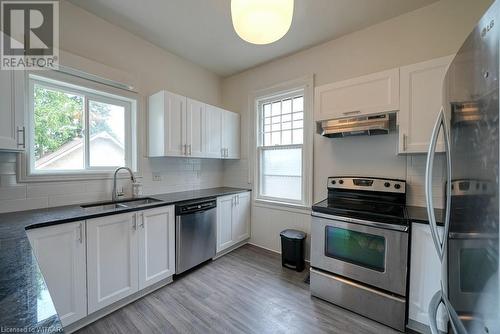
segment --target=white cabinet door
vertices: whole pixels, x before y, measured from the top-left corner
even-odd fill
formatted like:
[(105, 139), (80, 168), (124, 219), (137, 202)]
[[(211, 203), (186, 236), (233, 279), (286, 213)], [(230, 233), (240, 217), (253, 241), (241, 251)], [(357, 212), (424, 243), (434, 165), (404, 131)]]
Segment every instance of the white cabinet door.
[(92, 313), (138, 291), (138, 229), (136, 213), (126, 213), (87, 220), (87, 268), (88, 290), (88, 312)]
[(66, 326), (86, 316), (87, 310), (86, 276), (85, 231), (85, 222), (82, 221), (28, 230), (28, 236), (38, 263), (44, 277), (58, 314), (63, 325)]
[(198, 101), (187, 98), (186, 131), (186, 146), (187, 144), (186, 152), (188, 156), (199, 157), (205, 157), (204, 146), (205, 132), (207, 128), (205, 124), (206, 120), (205, 113), (206, 115), (206, 104)]
[(186, 97), (181, 96), (167, 91), (161, 91), (149, 97), (148, 102), (148, 119), (149, 155), (150, 157), (171, 156), (185, 156), (186, 150), (186, 140), (187, 136), (186, 131), (187, 116)]
[[(412, 223), (411, 248), (410, 282), (409, 303), (409, 319), (428, 326), (429, 322), (428, 307), (431, 299), (436, 292), (440, 290), (441, 280), (441, 264), (434, 247), (429, 225), (416, 223)], [(442, 310), (438, 315), (438, 327), (445, 333), (446, 315)], [(443, 232), (443, 227), (438, 227), (441, 236)]]
[(399, 110), (399, 68), (389, 70), (347, 80), (320, 86), (315, 89), (315, 120), (324, 120), (334, 118), (339, 118), (350, 117), (369, 114), (374, 114)]
[(5, 70), (1, 70), (0, 75), (0, 150), (21, 151), (25, 149), (26, 141), (26, 136), (24, 122), (24, 71), (19, 71)]
[(206, 107), (206, 120), (205, 124), (206, 128), (206, 131), (204, 131), (205, 139), (205, 156), (209, 158), (222, 158), (222, 124), (223, 110), (214, 106), (208, 105)]
[(232, 230), (233, 222), (233, 208), (235, 203), (234, 196), (230, 195), (217, 198), (217, 252), (222, 251), (233, 245), (233, 234)]
[(237, 243), (246, 239), (250, 238), (250, 192), (244, 192), (239, 194), (235, 195), (236, 200), (235, 201), (236, 205), (234, 207), (235, 215), (234, 215), (232, 231), (233, 233), (233, 242)]
[(222, 147), (225, 151), (224, 158), (229, 159), (240, 159), (240, 115), (236, 113), (227, 111), (223, 111), (223, 122), (222, 129), (223, 133), (222, 140)]
[[(400, 70), (400, 111), (398, 116), (399, 120), (399, 153), (427, 153), (429, 142), (436, 119), (443, 102), (443, 82), (447, 69), (453, 58), (449, 56), (403, 67)], [(444, 152), (444, 143), (442, 135), (439, 139), (436, 152)]]
[(142, 289), (155, 283), (171, 276), (175, 273), (175, 206), (169, 206), (146, 210), (140, 213), (139, 236), (139, 289)]

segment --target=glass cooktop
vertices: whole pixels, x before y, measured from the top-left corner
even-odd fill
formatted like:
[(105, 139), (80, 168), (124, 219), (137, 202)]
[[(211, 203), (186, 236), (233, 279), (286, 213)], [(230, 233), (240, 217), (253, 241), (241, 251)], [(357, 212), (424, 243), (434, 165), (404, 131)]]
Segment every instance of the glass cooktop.
[(313, 205), (312, 210), (316, 212), (338, 216), (375, 222), (400, 225), (408, 225), (408, 218), (405, 206), (400, 204), (393, 204), (385, 202), (379, 202), (355, 199), (336, 198), (332, 201), (327, 199)]

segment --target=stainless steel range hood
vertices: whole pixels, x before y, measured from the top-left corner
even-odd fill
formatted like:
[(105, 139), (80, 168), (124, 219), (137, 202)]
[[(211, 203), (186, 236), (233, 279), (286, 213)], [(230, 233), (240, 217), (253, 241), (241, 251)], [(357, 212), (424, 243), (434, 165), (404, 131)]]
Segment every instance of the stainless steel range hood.
[(353, 118), (335, 119), (325, 120), (318, 123), (319, 128), (318, 131), (321, 135), (331, 138), (339, 138), (351, 136), (374, 135), (388, 134), (391, 127), (391, 120), (396, 118), (394, 113), (387, 113), (385, 114), (361, 116)]

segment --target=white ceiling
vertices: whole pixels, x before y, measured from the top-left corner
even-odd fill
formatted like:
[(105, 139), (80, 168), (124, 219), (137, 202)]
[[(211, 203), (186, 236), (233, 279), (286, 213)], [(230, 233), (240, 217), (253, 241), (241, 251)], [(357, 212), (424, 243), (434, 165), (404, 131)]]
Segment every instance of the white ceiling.
[(230, 0), (68, 0), (84, 9), (141, 37), (160, 47), (202, 66), (222, 76), (228, 76), (271, 60), (341, 36), (427, 5), (438, 0), (295, 0), (295, 9), (292, 27), (286, 36), (273, 44), (262, 46), (249, 44), (240, 39), (233, 30), (230, 13)]

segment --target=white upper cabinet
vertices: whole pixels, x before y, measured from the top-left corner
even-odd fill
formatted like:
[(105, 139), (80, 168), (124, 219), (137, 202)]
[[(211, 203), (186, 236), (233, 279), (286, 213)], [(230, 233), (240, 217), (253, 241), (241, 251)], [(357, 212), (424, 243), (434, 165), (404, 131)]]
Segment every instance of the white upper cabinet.
[[(448, 56), (403, 67), (400, 70), (400, 111), (398, 116), (399, 122), (399, 153), (427, 153), (429, 142), (434, 124), (443, 102), (443, 82), (447, 69), (453, 58), (452, 56)], [(444, 144), (443, 137), (440, 135), (436, 151), (439, 152), (444, 152)]]
[(180, 157), (235, 159), (240, 159), (240, 118), (238, 114), (166, 91), (161, 91), (149, 97), (148, 102), (148, 117), (149, 157), (162, 157), (167, 156)]
[(91, 313), (122, 299), (138, 291), (138, 223), (136, 213), (126, 213), (87, 220), (87, 266), (88, 294), (88, 312)]
[(205, 133), (209, 130), (206, 125), (206, 104), (187, 98), (187, 107), (186, 118), (187, 120), (185, 129), (186, 133), (186, 153), (188, 156), (203, 157), (205, 156)]
[(139, 236), (139, 289), (142, 289), (171, 276), (175, 273), (175, 206), (167, 206), (143, 211), (140, 213)]
[(223, 158), (228, 159), (240, 159), (240, 115), (236, 113), (228, 111), (223, 111), (223, 119), (222, 128), (223, 132), (222, 139), (222, 144)]
[(87, 300), (86, 281), (85, 222), (81, 221), (28, 230), (28, 236), (39, 266), (45, 280), (56, 309), (63, 326), (66, 326), (86, 316), (87, 314)]
[(205, 156), (208, 158), (222, 158), (222, 119), (224, 111), (216, 106), (206, 105), (206, 125), (207, 131), (205, 131)]
[(315, 120), (322, 120), (334, 118), (341, 118), (380, 113), (399, 110), (399, 68), (389, 70), (329, 84), (317, 87), (315, 90)]
[(25, 149), (26, 143), (26, 136), (24, 122), (24, 94), (25, 90), (24, 83), (24, 71), (2, 70), (0, 72), (0, 150), (11, 151), (21, 151)]
[(165, 91), (161, 91), (149, 97), (148, 101), (149, 143), (149, 157), (174, 156), (184, 156), (186, 152), (186, 140), (187, 136), (186, 132), (187, 114), (187, 101), (186, 97)]

